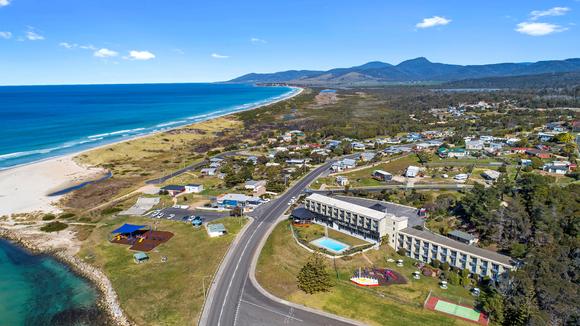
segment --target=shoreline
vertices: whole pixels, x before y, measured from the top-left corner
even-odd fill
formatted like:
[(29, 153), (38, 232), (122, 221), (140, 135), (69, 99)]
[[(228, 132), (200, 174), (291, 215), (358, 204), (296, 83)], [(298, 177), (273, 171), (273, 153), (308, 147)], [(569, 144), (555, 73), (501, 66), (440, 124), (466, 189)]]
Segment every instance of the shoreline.
[[(0, 167), (0, 175), (4, 172), (36, 164), (61, 158), (66, 158), (70, 156), (74, 157), (90, 151), (103, 148), (109, 146), (142, 138), (157, 134), (174, 130), (219, 118), (235, 114), (252, 110), (284, 101), (301, 94), (305, 88), (293, 86), (284, 86), (292, 89), (287, 93), (274, 98), (270, 101), (253, 105), (249, 107), (226, 112), (216, 115), (210, 115), (193, 122), (189, 121), (184, 124), (176, 124), (164, 129), (153, 131), (143, 134), (131, 136), (98, 145), (93, 147), (87, 148), (72, 152), (40, 159), (35, 161), (19, 164), (7, 167)], [(271, 88), (276, 86), (267, 86)]]
[(96, 303), (96, 308), (106, 315), (110, 322), (119, 326), (128, 326), (133, 325), (127, 317), (122, 309), (116, 293), (112, 285), (103, 272), (78, 258), (78, 257), (67, 254), (63, 249), (52, 249), (40, 248), (37, 244), (32, 241), (26, 240), (15, 231), (0, 226), (0, 238), (4, 239), (34, 255), (47, 255), (69, 268), (71, 272), (83, 279), (96, 289), (98, 296)]
[(176, 126), (142, 135), (126, 138), (69, 154), (53, 157), (0, 170), (0, 216), (20, 213), (37, 212), (60, 212), (60, 208), (53, 206), (65, 195), (48, 197), (50, 194), (85, 183), (98, 180), (110, 172), (102, 168), (82, 164), (77, 158), (84, 153), (135, 140), (186, 127), (191, 127), (197, 124), (233, 115), (238, 113), (256, 109), (290, 99), (301, 94), (305, 89), (297, 87), (291, 87), (292, 91), (289, 92), (287, 96), (239, 110), (228, 112), (214, 116), (192, 123)]

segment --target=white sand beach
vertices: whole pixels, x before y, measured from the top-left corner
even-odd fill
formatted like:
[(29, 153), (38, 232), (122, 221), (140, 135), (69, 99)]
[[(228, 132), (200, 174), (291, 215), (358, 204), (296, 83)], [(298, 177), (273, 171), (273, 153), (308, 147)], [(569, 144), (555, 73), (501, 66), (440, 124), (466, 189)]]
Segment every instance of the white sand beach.
[(38, 211), (51, 212), (59, 212), (58, 208), (52, 205), (61, 198), (58, 196), (50, 197), (46, 195), (58, 190), (88, 181), (96, 180), (108, 172), (100, 168), (90, 168), (81, 166), (74, 162), (72, 158), (78, 154), (74, 154), (30, 164), (11, 169), (0, 171), (0, 216), (5, 215)]

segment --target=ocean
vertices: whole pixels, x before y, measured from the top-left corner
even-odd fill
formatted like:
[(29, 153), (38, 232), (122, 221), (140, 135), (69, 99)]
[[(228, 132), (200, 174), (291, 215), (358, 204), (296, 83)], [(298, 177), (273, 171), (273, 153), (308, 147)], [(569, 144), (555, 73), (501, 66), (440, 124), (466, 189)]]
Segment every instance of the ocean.
[(262, 87), (244, 84), (217, 84), (196, 83), (188, 84), (90, 85), (52, 86), (14, 86), (0, 87), (0, 170), (53, 157), (72, 153), (126, 139), (197, 122), (221, 115), (243, 110), (288, 96), (296, 90), (288, 87)]
[(98, 294), (96, 289), (86, 280), (77, 276), (65, 265), (46, 255), (33, 255), (5, 240), (0, 239), (0, 326), (17, 325), (95, 325), (104, 324), (106, 316), (97, 307)]

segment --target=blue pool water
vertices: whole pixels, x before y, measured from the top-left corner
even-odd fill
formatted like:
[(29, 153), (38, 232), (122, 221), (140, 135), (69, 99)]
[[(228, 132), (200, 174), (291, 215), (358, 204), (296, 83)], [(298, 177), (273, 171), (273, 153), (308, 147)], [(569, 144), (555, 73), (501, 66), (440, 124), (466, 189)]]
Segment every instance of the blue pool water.
[(327, 237), (323, 237), (310, 242), (316, 246), (326, 249), (332, 252), (339, 253), (349, 248), (350, 246), (343, 243)]
[(72, 153), (117, 141), (204, 120), (221, 115), (242, 110), (288, 96), (296, 90), (288, 87), (261, 87), (245, 84), (217, 84), (198, 83), (190, 84), (90, 85), (54, 86), (16, 86), (0, 87), (0, 170), (17, 165), (28, 163), (51, 157)]

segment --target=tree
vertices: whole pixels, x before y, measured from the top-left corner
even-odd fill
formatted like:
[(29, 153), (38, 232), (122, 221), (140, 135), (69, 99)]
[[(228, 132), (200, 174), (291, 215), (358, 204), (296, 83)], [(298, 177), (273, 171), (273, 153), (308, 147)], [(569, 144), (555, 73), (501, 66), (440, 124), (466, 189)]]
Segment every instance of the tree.
[(574, 137), (572, 134), (568, 133), (562, 133), (555, 135), (553, 139), (555, 142), (562, 143), (570, 143), (574, 141)]
[(531, 167), (534, 169), (540, 169), (542, 168), (544, 164), (542, 160), (537, 157), (532, 157), (531, 160)]
[(297, 276), (298, 286), (301, 290), (309, 294), (328, 291), (333, 286), (329, 272), (327, 271), (323, 256), (318, 253), (314, 253), (302, 268)]
[(478, 306), (491, 317), (491, 320), (501, 325), (504, 321), (504, 304), (502, 296), (494, 290), (489, 290), (491, 291), (486, 291), (481, 294), (478, 300)]
[(458, 274), (454, 272), (450, 272), (448, 276), (448, 280), (451, 285), (459, 285), (460, 283), (460, 278)]

